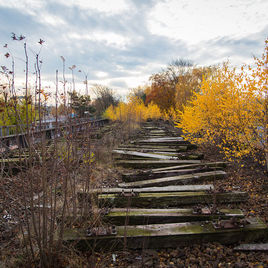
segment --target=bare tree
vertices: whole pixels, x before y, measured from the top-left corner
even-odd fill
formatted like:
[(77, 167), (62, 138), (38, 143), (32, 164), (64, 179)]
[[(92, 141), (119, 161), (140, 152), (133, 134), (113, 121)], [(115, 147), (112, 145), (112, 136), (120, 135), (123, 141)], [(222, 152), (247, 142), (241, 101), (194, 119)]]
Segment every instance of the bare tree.
[(95, 95), (96, 95), (96, 100), (95, 98), (94, 105), (96, 110), (96, 114), (98, 115), (102, 115), (107, 108), (111, 105), (117, 105), (119, 100), (116, 97), (114, 92), (113, 89), (110, 88), (106, 86), (98, 84), (95, 84), (92, 89)]

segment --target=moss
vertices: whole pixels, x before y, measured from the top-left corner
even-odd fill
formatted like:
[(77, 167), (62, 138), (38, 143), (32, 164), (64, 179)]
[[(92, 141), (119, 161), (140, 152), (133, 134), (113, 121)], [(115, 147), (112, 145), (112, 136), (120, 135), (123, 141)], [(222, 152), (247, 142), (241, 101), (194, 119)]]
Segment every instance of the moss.
[(63, 235), (65, 241), (70, 240), (76, 240), (80, 239), (85, 238), (85, 231), (81, 229), (65, 229)]
[(128, 217), (135, 216), (143, 216), (148, 215), (146, 216), (155, 215), (159, 215), (163, 214), (163, 216), (166, 214), (191, 214), (192, 210), (190, 209), (161, 209), (163, 210), (155, 209), (151, 209), (145, 210), (141, 209), (139, 210), (130, 210), (127, 214), (126, 210), (122, 211), (112, 211), (106, 216), (111, 217), (125, 216), (128, 215)]
[(244, 216), (243, 212), (239, 209), (221, 209), (219, 210), (221, 213), (228, 214), (232, 214)]
[[(126, 230), (126, 233), (127, 237), (145, 236), (150, 236), (154, 234), (155, 233), (151, 230), (144, 228), (136, 228), (136, 226), (132, 226), (130, 227), (128, 226)], [(125, 237), (125, 227), (121, 226), (123, 227), (118, 227), (117, 232), (118, 230), (117, 236)]]
[(27, 159), (23, 158), (10, 158), (8, 159), (0, 159), (0, 164), (2, 161), (2, 163), (17, 162), (25, 161)]
[[(149, 247), (175, 247), (182, 243), (193, 241), (217, 241), (224, 244), (235, 243), (241, 241), (241, 239), (249, 242), (267, 236), (268, 230), (267, 226), (258, 219), (253, 219), (251, 224), (247, 225), (243, 228), (233, 229), (214, 229), (214, 228), (211, 222), (205, 223), (207, 222), (180, 223), (160, 224), (128, 226), (117, 226), (117, 235), (110, 236), (90, 237), (85, 235), (85, 230), (78, 229), (65, 230), (63, 240), (66, 241), (77, 241), (85, 249), (92, 246), (93, 244), (98, 246), (102, 250), (106, 247), (109, 251), (113, 245), (118, 248), (122, 247), (123, 238), (125, 237), (125, 232), (128, 239), (128, 247), (133, 249), (142, 248), (144, 245), (144, 238), (150, 238), (149, 243)], [(94, 243), (98, 240), (96, 244)]]
[[(128, 217), (137, 216), (151, 216), (156, 215), (158, 216), (163, 215), (163, 217), (166, 215), (173, 215), (171, 214), (177, 215), (181, 215), (182, 217), (187, 215), (190, 216), (197, 216), (198, 218), (198, 215), (192, 214), (192, 209), (135, 209), (131, 209), (127, 212), (126, 213), (126, 209), (124, 209), (120, 211), (112, 211), (106, 216), (109, 217), (123, 217), (127, 215)], [(239, 209), (220, 209), (220, 212), (226, 214), (227, 217), (229, 215), (228, 214), (242, 217), (244, 216), (243, 212)], [(211, 218), (212, 219), (218, 215), (212, 215)], [(223, 216), (224, 215), (219, 215), (219, 217)], [(204, 216), (206, 215), (201, 215)]]
[[(176, 196), (181, 197), (186, 196), (184, 197), (191, 196), (199, 196), (208, 195), (204, 192), (165, 192), (161, 193), (140, 193), (138, 196), (130, 197), (130, 199), (149, 198), (154, 198), (169, 197)], [(115, 198), (122, 199), (128, 199), (128, 197), (123, 197), (119, 196), (116, 194), (101, 194), (97, 197), (100, 199), (112, 199), (113, 202)]]

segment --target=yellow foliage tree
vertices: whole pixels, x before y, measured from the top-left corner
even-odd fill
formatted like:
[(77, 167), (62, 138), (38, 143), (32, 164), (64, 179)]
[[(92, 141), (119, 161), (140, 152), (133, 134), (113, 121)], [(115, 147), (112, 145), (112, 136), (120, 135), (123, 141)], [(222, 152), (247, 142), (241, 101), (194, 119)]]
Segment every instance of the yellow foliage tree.
[(225, 154), (228, 159), (239, 158), (250, 156), (263, 164), (266, 162), (266, 166), (268, 171), (268, 162), (267, 129), (268, 125), (267, 116), (267, 89), (268, 85), (267, 81), (268, 73), (267, 65), (268, 61), (268, 41), (266, 40), (265, 52), (260, 59), (255, 58), (256, 68), (249, 66), (243, 66), (239, 71), (224, 64), (213, 76), (203, 80), (200, 93), (195, 93), (192, 101), (185, 107), (183, 112), (181, 112), (180, 121), (177, 125), (186, 133), (187, 138), (195, 142), (200, 143), (210, 142), (217, 145)]
[(28, 96), (27, 103), (25, 99), (20, 99), (16, 97), (11, 97), (6, 94), (1, 94), (1, 91), (0, 93), (0, 126), (16, 125), (20, 125), (21, 127), (27, 123), (27, 112), (28, 114), (28, 123), (32, 123), (34, 119), (36, 113), (35, 108), (32, 102), (32, 96)]
[(196, 67), (189, 69), (185, 73), (181, 74), (177, 77), (177, 81), (175, 86), (176, 90), (176, 107), (178, 111), (182, 111), (183, 110), (183, 106), (186, 105), (193, 95), (194, 92), (199, 92), (200, 90), (203, 79), (208, 77), (212, 75), (216, 70), (216, 67), (212, 66), (207, 66), (209, 67)]
[(126, 121), (130, 120), (132, 121), (139, 122), (147, 120), (148, 118), (155, 119), (161, 118), (161, 114), (160, 110), (156, 104), (150, 103), (146, 106), (141, 98), (137, 96), (130, 94), (132, 95), (129, 95), (127, 103), (121, 102), (115, 107), (111, 105), (106, 111), (105, 114), (106, 117), (112, 120)]

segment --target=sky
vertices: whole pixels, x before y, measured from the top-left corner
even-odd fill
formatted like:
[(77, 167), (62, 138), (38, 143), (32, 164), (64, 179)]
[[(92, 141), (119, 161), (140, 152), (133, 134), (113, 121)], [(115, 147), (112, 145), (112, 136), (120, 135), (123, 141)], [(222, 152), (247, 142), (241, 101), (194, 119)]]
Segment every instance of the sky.
[[(82, 82), (87, 74), (89, 85), (101, 84), (114, 88), (118, 95), (126, 95), (130, 89), (147, 83), (151, 74), (159, 72), (168, 64), (177, 59), (187, 59), (200, 66), (219, 64), (228, 59), (235, 66), (247, 63), (251, 63), (253, 55), (259, 57), (264, 49), (264, 42), (268, 35), (268, 0), (263, 0), (98, 0), (0, 0), (0, 65), (10, 68), (11, 64), (11, 57), (7, 58), (3, 55), (8, 52), (12, 55), (15, 61), (16, 84), (23, 83), (24, 79), (24, 65), (23, 42), (11, 41), (12, 32), (26, 37), (27, 49), (30, 60), (30, 82), (34, 83), (34, 58), (41, 48), (40, 57), (42, 64), (41, 68), (43, 84), (49, 87), (53, 92), (55, 85), (55, 71), (59, 70), (60, 80), (62, 73), (62, 55), (65, 59), (67, 80), (71, 82), (71, 71), (68, 67), (75, 65), (74, 74), (77, 89), (83, 94), (85, 90), (85, 86)], [(42, 45), (38, 44), (40, 38), (45, 41)], [(8, 48), (2, 47), (8, 43)]]

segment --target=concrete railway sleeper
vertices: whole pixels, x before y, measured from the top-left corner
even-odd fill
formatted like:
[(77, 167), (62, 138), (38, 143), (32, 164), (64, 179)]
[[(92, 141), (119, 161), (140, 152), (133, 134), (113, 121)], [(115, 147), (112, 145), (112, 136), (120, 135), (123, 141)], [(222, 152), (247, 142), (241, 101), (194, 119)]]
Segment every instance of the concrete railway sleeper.
[(134, 195), (125, 196), (118, 194), (102, 194), (98, 195), (98, 205), (101, 207), (107, 206), (120, 208), (124, 207), (128, 207), (129, 203), (131, 207), (142, 208), (159, 208), (178, 207), (186, 205), (206, 204), (210, 204), (217, 203), (215, 204), (230, 203), (236, 203), (243, 202), (247, 201), (248, 197), (248, 193), (244, 192), (217, 193), (212, 194), (205, 192), (165, 192), (163, 193), (137, 193)]
[[(226, 208), (232, 203), (246, 202), (249, 197), (248, 192), (226, 192), (221, 189), (215, 189), (214, 184), (201, 184), (206, 182), (226, 178), (227, 174), (222, 169), (227, 166), (227, 162), (203, 162), (198, 159), (173, 159), (182, 156), (178, 152), (184, 151), (183, 155), (202, 155), (191, 150), (197, 146), (185, 140), (173, 131), (159, 126), (152, 122), (146, 122), (139, 133), (141, 138), (120, 146), (114, 152), (114, 164), (130, 170), (122, 172), (122, 181), (116, 188), (109, 188), (95, 189), (88, 192), (78, 191), (78, 199), (81, 204), (87, 202), (92, 210), (88, 211), (87, 218), (96, 210), (101, 212), (103, 223), (109, 227), (98, 226), (86, 229), (66, 229), (64, 233), (64, 242), (75, 241), (81, 250), (94, 246), (101, 249), (110, 249), (112, 244), (113, 249), (128, 248), (132, 249), (176, 247), (181, 244), (187, 244), (195, 242), (212, 242), (216, 241), (223, 244), (232, 244), (242, 241), (249, 242), (261, 239), (267, 239), (268, 235), (267, 225), (257, 218), (245, 218), (243, 210)], [(78, 216), (77, 221), (85, 217)], [(137, 169), (131, 172), (130, 169)]]
[(244, 215), (242, 211), (238, 209), (215, 209), (212, 207), (205, 207), (192, 208), (158, 209), (121, 208), (105, 209), (97, 209), (90, 211), (86, 215), (82, 216), (78, 214), (77, 217), (67, 217), (67, 222), (74, 224), (85, 221), (94, 217), (94, 214), (102, 214), (102, 220), (107, 224), (111, 224), (119, 226), (126, 224), (126, 218), (128, 225), (156, 224), (184, 222), (203, 221), (221, 219), (230, 219), (233, 217), (240, 218), (244, 218)]
[[(97, 249), (105, 250), (116, 249), (123, 249), (125, 246), (130, 249), (155, 248), (159, 248), (178, 247), (178, 245), (186, 245), (190, 243), (218, 242), (224, 244), (232, 244), (241, 241), (247, 242), (265, 237), (267, 237), (267, 226), (259, 218), (250, 218), (244, 220), (236, 226), (230, 225), (230, 228), (217, 228), (216, 226), (217, 222), (207, 221), (192, 222), (178, 223), (160, 224), (117, 226), (113, 226), (113, 232), (108, 232), (103, 229), (93, 232), (97, 235), (92, 235), (92, 231), (90, 229), (65, 229), (63, 236), (63, 241), (68, 242), (75, 241), (77, 247), (81, 250), (87, 250), (93, 246)], [(222, 222), (223, 226), (226, 223)]]

